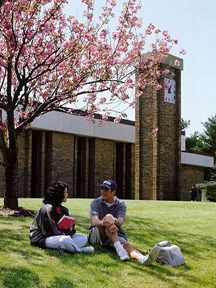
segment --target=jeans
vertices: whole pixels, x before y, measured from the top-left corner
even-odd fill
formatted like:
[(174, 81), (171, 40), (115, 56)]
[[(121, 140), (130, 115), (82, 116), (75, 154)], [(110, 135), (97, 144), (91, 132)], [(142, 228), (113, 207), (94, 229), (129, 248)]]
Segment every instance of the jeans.
[(87, 236), (85, 234), (79, 233), (75, 233), (74, 235), (70, 236), (63, 235), (55, 236), (51, 236), (46, 238), (45, 245), (48, 248), (57, 249), (61, 249), (70, 252), (82, 252), (82, 250), (81, 248), (85, 246), (87, 244), (88, 240)]

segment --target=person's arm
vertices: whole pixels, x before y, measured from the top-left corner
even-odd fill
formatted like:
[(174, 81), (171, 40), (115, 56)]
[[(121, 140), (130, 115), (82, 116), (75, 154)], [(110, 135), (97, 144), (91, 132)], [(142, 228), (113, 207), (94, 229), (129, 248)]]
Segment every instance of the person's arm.
[(120, 228), (123, 224), (125, 220), (126, 214), (126, 206), (124, 202), (123, 201), (119, 207), (118, 211), (117, 216), (116, 218), (110, 215), (106, 215), (104, 219), (103, 220), (103, 224), (109, 231), (114, 233), (115, 232), (119, 230), (118, 228)]
[(69, 209), (64, 206), (62, 206), (63, 211), (63, 215), (70, 216)]
[(90, 217), (91, 225), (94, 226), (98, 227), (102, 227), (104, 226), (103, 221), (99, 219), (99, 203), (97, 199), (96, 199), (92, 201), (90, 207)]
[(103, 227), (104, 225), (102, 219), (101, 221), (97, 215), (92, 215), (91, 218), (91, 224), (94, 226), (99, 227)]
[[(70, 228), (62, 230), (64, 231), (62, 232), (66, 235), (71, 235), (71, 236), (76, 233), (75, 224), (73, 224)], [(69, 216), (71, 216), (69, 210), (69, 209), (64, 206), (62, 206), (63, 211), (63, 215), (71, 217)]]
[(115, 224), (117, 227), (121, 227), (124, 224), (126, 216), (126, 204), (123, 202), (122, 202), (117, 215), (117, 218), (115, 218)]
[(112, 223), (108, 221), (103, 221), (99, 219), (97, 215), (93, 215), (95, 216), (91, 216), (91, 222), (93, 226), (98, 227), (106, 227), (109, 231), (113, 233), (118, 231), (118, 227), (112, 222)]
[(41, 227), (42, 233), (44, 233), (46, 235), (53, 236), (58, 235), (62, 235), (62, 233), (59, 229), (57, 225), (53, 219), (51, 217), (51, 209), (52, 209), (51, 205), (44, 205), (41, 210), (41, 213), (39, 219), (39, 227)]
[(121, 227), (123, 225), (124, 221), (125, 221), (123, 217), (117, 217), (119, 218), (115, 218), (115, 223), (113, 223), (119, 227)]

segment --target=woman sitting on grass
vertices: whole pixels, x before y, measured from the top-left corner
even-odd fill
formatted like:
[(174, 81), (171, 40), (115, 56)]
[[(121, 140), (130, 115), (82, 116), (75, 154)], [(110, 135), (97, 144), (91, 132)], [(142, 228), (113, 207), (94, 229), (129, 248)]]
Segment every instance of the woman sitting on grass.
[(73, 225), (70, 229), (61, 229), (57, 226), (59, 221), (63, 215), (69, 216), (69, 212), (67, 208), (61, 205), (62, 203), (67, 201), (68, 193), (68, 185), (60, 181), (57, 181), (52, 183), (52, 184), (47, 190), (43, 201), (44, 205), (40, 209), (36, 215), (34, 220), (30, 227), (30, 232), (29, 236), (31, 244), (35, 246), (49, 248), (57, 249), (61, 249), (70, 252), (94, 252), (94, 248), (91, 246), (86, 246), (88, 239), (85, 234), (77, 233)]

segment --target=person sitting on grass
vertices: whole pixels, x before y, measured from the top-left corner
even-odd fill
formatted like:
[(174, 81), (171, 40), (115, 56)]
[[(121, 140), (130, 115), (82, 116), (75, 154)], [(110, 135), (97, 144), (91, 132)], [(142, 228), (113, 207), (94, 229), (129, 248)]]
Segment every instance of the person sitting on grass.
[(126, 206), (124, 202), (120, 200), (116, 197), (117, 183), (113, 180), (105, 180), (100, 186), (100, 196), (91, 202), (90, 209), (90, 217), (91, 225), (90, 229), (89, 242), (92, 244), (97, 244), (101, 246), (110, 246), (114, 247), (121, 261), (129, 260), (131, 256), (131, 258), (138, 260), (141, 264), (146, 265), (150, 265), (157, 257), (160, 251), (158, 247), (153, 247), (148, 254), (149, 255), (144, 255), (136, 249), (128, 242), (127, 237), (122, 228), (126, 215)]
[(47, 248), (60, 249), (70, 252), (94, 252), (94, 248), (90, 246), (86, 246), (88, 242), (88, 238), (85, 234), (77, 233), (73, 225), (70, 229), (60, 229), (57, 224), (63, 215), (69, 216), (69, 212), (67, 208), (61, 205), (62, 203), (67, 201), (68, 193), (68, 185), (60, 181), (57, 181), (52, 183), (50, 187), (46, 191), (43, 202), (44, 204), (40, 209), (36, 215), (30, 227), (30, 234), (29, 232), (30, 243), (35, 246)]

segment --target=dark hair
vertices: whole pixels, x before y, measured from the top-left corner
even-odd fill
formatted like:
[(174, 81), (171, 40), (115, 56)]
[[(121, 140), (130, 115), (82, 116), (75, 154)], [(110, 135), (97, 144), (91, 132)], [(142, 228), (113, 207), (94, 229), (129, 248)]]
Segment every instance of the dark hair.
[(45, 193), (43, 203), (46, 204), (50, 204), (56, 206), (61, 204), (64, 198), (64, 192), (65, 188), (69, 189), (68, 185), (65, 183), (60, 181), (56, 181), (52, 183), (50, 187), (49, 186), (47, 190)]

